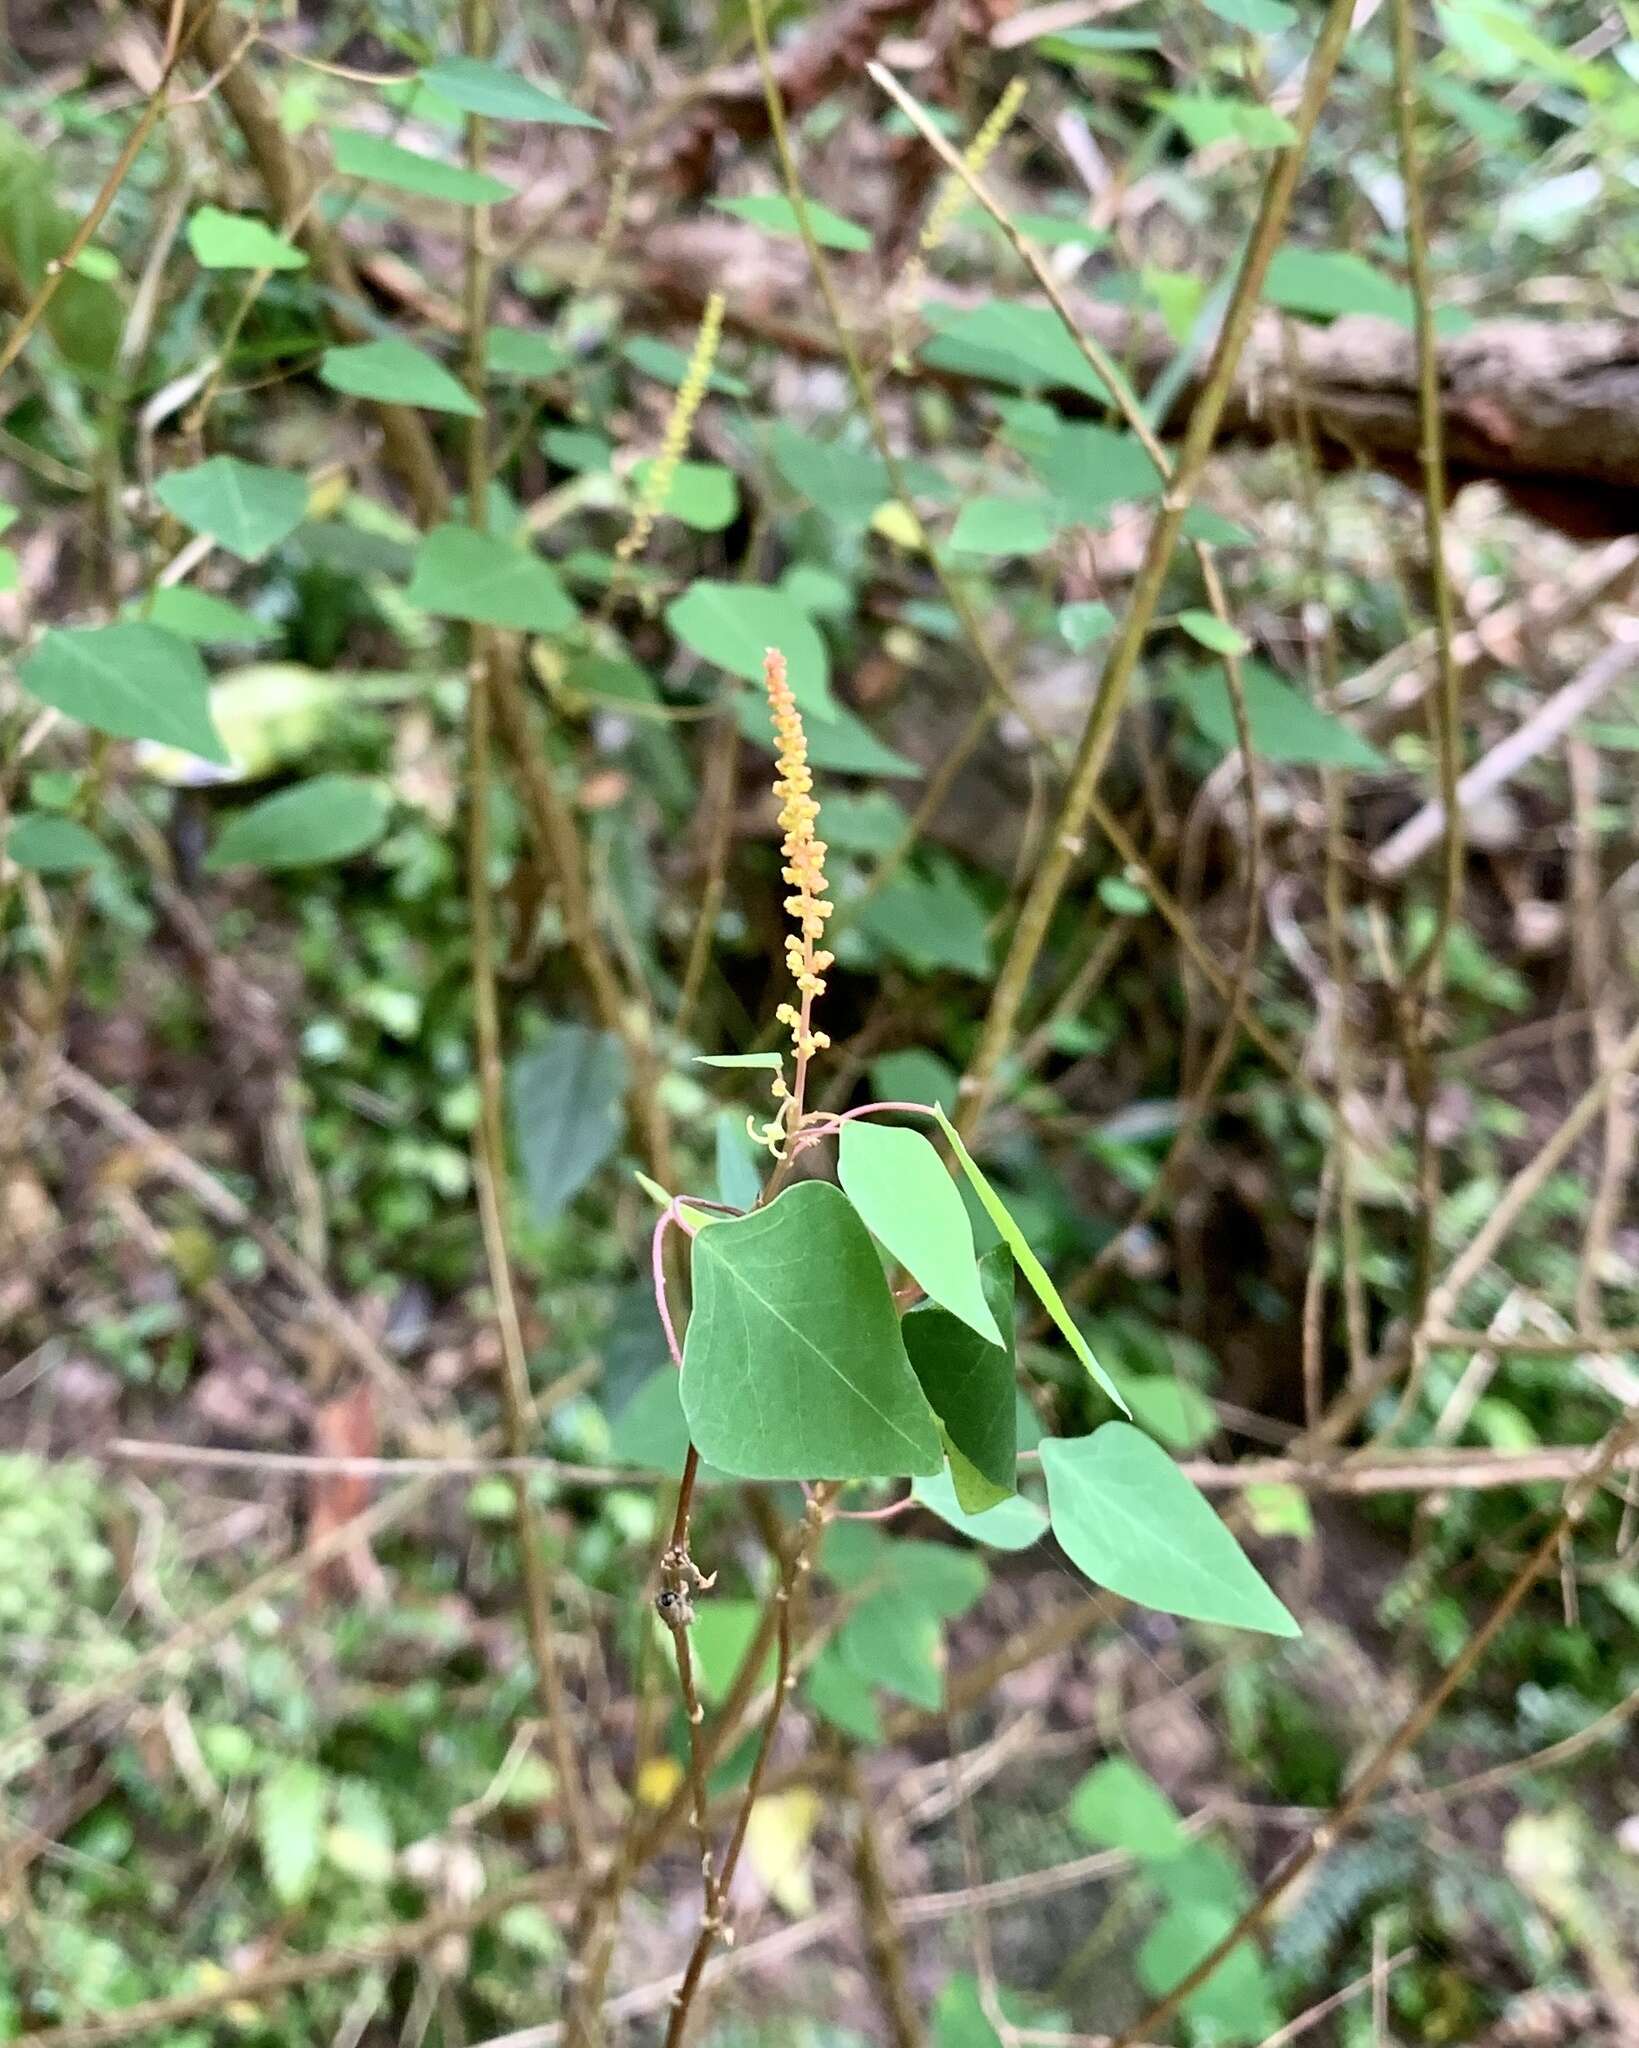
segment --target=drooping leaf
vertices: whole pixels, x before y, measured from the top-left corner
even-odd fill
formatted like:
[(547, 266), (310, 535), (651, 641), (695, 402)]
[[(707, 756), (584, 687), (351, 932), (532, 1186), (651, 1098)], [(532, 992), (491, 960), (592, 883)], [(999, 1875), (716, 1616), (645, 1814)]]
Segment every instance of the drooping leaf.
[[(675, 465), (661, 513), (701, 532), (718, 532), (729, 526), (737, 515), (739, 504), (738, 485), (733, 471), (720, 464), (680, 461)], [(633, 471), (633, 484), (641, 494), (654, 468), (653, 459), (638, 462)]]
[(696, 1237), (693, 1254), (694, 1303), (684, 1350), (682, 1395), (692, 1434), (702, 1456), (738, 1476), (752, 1478), (864, 1478), (935, 1472), (942, 1464), (937, 1428), (905, 1353), (896, 1313), (871, 1239), (842, 1194), (826, 1183), (799, 1182), (753, 1215), (716, 1224)]
[(262, 1781), (256, 1793), (256, 1836), (263, 1867), (271, 1890), (282, 1906), (298, 1906), (310, 1891), (322, 1854), (329, 1787), (323, 1775), (310, 1763), (290, 1760)]
[(931, 1303), (916, 1306), (902, 1318), (902, 1332), (911, 1364), (944, 1430), (951, 1478), (956, 1502), (965, 1513), (979, 1515), (1015, 1493), (1017, 1446), (1015, 1386), (1013, 1364), (1013, 1266), (1006, 1246), (995, 1246), (977, 1262), (987, 1297), (1004, 1342), (994, 1346), (947, 1309)]
[(257, 217), (230, 213), (209, 204), (198, 209), (190, 218), (187, 233), (190, 250), (203, 269), (296, 271), (308, 266), (308, 255)]
[(49, 875), (78, 875), (112, 866), (108, 852), (83, 824), (55, 813), (35, 811), (22, 813), (13, 820), (5, 841), (5, 855), (19, 867), (32, 872)]
[(52, 629), (17, 669), (19, 682), (41, 701), (98, 730), (120, 738), (154, 740), (180, 748), (211, 762), (228, 765), (229, 756), (211, 718), (208, 677), (194, 646), (160, 627), (139, 623), (122, 623), (98, 627)]
[[(1312, 704), (1266, 665), (1253, 659), (1242, 666), (1242, 685), (1250, 734), (1255, 751), (1270, 760), (1382, 772), (1388, 765), (1381, 754), (1342, 720)], [(1199, 668), (1174, 676), (1171, 688), (1205, 737), (1229, 751), (1238, 744), (1226, 679), (1218, 668)]]
[(362, 777), (327, 773), (270, 796), (238, 813), (220, 834), (205, 864), (213, 873), (241, 865), (273, 870), (329, 863), (345, 859), (373, 845), (384, 832), (390, 806), (384, 786)]
[(1199, 1620), (1289, 1637), (1299, 1634), (1298, 1626), (1256, 1571), (1206, 1499), (1160, 1446), (1131, 1424), (1112, 1422), (1086, 1437), (1071, 1440), (1047, 1438), (1041, 1446), (1053, 1531), (1068, 1556), (1097, 1584), (1139, 1604)]
[(189, 469), (171, 472), (156, 481), (153, 492), (158, 501), (189, 529), (208, 536), (231, 553), (249, 561), (259, 560), (293, 532), (306, 516), (310, 493), (306, 479), (291, 472), (219, 455)]
[(935, 1105), (935, 1114), (984, 1210), (1014, 1258), (1030, 1287), (1095, 1383), (1126, 1413), (1126, 1405), (1118, 1388), (1101, 1367), (1069, 1313), (1057, 1289), (998, 1194), (973, 1159), (943, 1110)]
[(561, 633), (574, 623), (579, 613), (550, 565), (532, 552), (500, 537), (452, 522), (433, 529), (421, 544), (406, 597), (410, 603), (437, 616), (522, 632)]
[(515, 70), (469, 57), (451, 57), (439, 61), (421, 72), (421, 81), (436, 94), (464, 111), (492, 118), (530, 123), (604, 129), (606, 124), (531, 82)]
[(810, 619), (783, 590), (701, 579), (666, 607), (665, 619), (674, 635), (701, 658), (747, 681), (761, 682), (767, 649), (776, 647), (785, 655), (789, 685), (802, 710), (824, 720), (835, 714), (829, 686), (830, 662), (825, 642)]
[(857, 1214), (892, 1257), (903, 1265), (927, 1296), (971, 1328), (994, 1350), (1005, 1341), (983, 1290), (966, 1209), (934, 1146), (915, 1129), (858, 1119), (843, 1125), (839, 1143), (838, 1177)]
[[(752, 195), (711, 201), (713, 208), (758, 226), (774, 235), (800, 239), (801, 231), (793, 202), (783, 195)], [(804, 210), (813, 239), (823, 247), (848, 252), (866, 251), (872, 246), (868, 230), (806, 196)]]
[(948, 1471), (929, 1478), (917, 1478), (912, 1489), (917, 1500), (955, 1530), (982, 1544), (1004, 1550), (1019, 1550), (1032, 1546), (1048, 1528), (1048, 1516), (1034, 1501), (1017, 1494), (975, 1514), (963, 1508), (956, 1495), (953, 1481)]
[(1181, 1853), (1187, 1842), (1176, 1807), (1156, 1783), (1126, 1757), (1113, 1756), (1092, 1768), (1074, 1789), (1067, 1812), (1073, 1826), (1093, 1847), (1125, 1849), (1146, 1864), (1165, 1861)]
[(508, 1073), (512, 1128), (533, 1212), (539, 1221), (549, 1223), (614, 1153), (623, 1127), (622, 1100), (627, 1083), (626, 1060), (618, 1037), (577, 1023), (556, 1023), (543, 1043), (514, 1059)]
[(327, 349), (319, 364), (319, 377), (331, 390), (376, 402), (406, 405), (468, 417), (477, 416), (481, 409), (458, 380), (436, 360), (403, 339), (392, 338)]
[(276, 630), (234, 604), (184, 585), (155, 590), (147, 608), (146, 621), (197, 644), (252, 646), (271, 638)]
[(331, 136), (336, 167), (343, 176), (359, 178), (421, 196), (470, 205), (495, 204), (513, 197), (512, 188), (496, 177), (459, 165), (448, 164), (380, 137), (342, 128)]

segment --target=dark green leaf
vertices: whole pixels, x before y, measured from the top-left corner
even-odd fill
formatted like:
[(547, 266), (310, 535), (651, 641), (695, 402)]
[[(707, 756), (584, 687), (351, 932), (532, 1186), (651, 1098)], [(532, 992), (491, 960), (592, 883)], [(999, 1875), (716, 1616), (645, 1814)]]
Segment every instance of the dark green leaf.
[(1368, 314), (1410, 325), (1414, 310), (1410, 293), (1351, 251), (1314, 251), (1289, 245), (1277, 250), (1270, 265), (1263, 292), (1266, 302), (1287, 311), (1324, 318), (1353, 314)]
[[(1189, 1995), (1182, 2005), (1195, 2037), (1231, 2048), (1263, 2042), (1279, 2029), (1281, 2014), (1273, 1999), (1264, 1965), (1255, 1947), (1242, 1941), (1204, 1983)], [(1168, 1911), (1151, 1927), (1137, 1953), (1139, 1979), (1153, 1996), (1165, 1996), (1234, 1926), (1237, 1915), (1220, 1906), (1179, 1905)]]
[(803, 1685), (803, 1697), (822, 1718), (857, 1740), (873, 1745), (883, 1740), (883, 1727), (872, 1696), (872, 1687), (839, 1652), (834, 1644), (829, 1644), (815, 1660)]
[(1111, 1422), (1083, 1439), (1044, 1439), (1041, 1449), (1054, 1534), (1071, 1559), (1097, 1584), (1139, 1604), (1199, 1620), (1289, 1637), (1299, 1634), (1297, 1624), (1255, 1570), (1205, 1498), (1162, 1448), (1130, 1424)]
[(957, 1503), (968, 1514), (979, 1515), (1015, 1493), (1017, 1445), (1013, 1349), (1013, 1266), (1006, 1246), (995, 1246), (978, 1261), (985, 1291), (1004, 1340), (1001, 1347), (991, 1344), (964, 1322), (937, 1305), (922, 1304), (902, 1318), (902, 1332), (910, 1360), (926, 1395), (944, 1427), (951, 1478)]
[(359, 178), (417, 195), (469, 205), (501, 203), (513, 196), (512, 188), (496, 177), (461, 166), (445, 163), (382, 138), (343, 128), (334, 133), (332, 140), (337, 170), (344, 176)]
[(793, 491), (810, 500), (826, 516), (841, 523), (865, 526), (878, 506), (894, 497), (887, 471), (874, 449), (808, 434), (778, 421), (768, 435), (769, 454), (776, 470)]
[[(1242, 667), (1242, 685), (1253, 749), (1270, 760), (1382, 772), (1388, 765), (1380, 753), (1337, 717), (1316, 707), (1271, 669), (1258, 661), (1248, 661)], [(1175, 676), (1171, 687), (1205, 737), (1228, 750), (1238, 745), (1226, 679), (1217, 668), (1201, 668)]]
[(905, 1353), (894, 1306), (870, 1237), (837, 1188), (813, 1181), (796, 1184), (753, 1215), (710, 1225), (695, 1238), (693, 1253), (694, 1304), (685, 1345), (682, 1385), (685, 1412), (701, 1455), (738, 1476), (760, 1478), (859, 1478), (935, 1472), (942, 1464), (937, 1428)]
[(306, 516), (310, 490), (305, 478), (290, 472), (220, 455), (190, 469), (169, 472), (155, 483), (154, 496), (189, 529), (206, 535), (233, 554), (250, 561), (258, 560), (291, 534)]
[(98, 730), (123, 738), (152, 740), (175, 746), (224, 767), (230, 758), (211, 719), (208, 678), (195, 647), (174, 634), (149, 624), (124, 623), (91, 628), (52, 629), (18, 668), (18, 681), (41, 701)]
[(532, 331), (502, 326), (492, 326), (487, 330), (485, 359), (487, 372), (493, 376), (534, 380), (559, 374), (571, 366), (573, 359), (568, 351), (546, 336)]
[(627, 1081), (625, 1055), (617, 1037), (576, 1023), (556, 1023), (544, 1043), (512, 1060), (508, 1077), (514, 1143), (522, 1166), (533, 1213), (540, 1222), (550, 1222), (613, 1154), (623, 1129), (622, 1101)]
[(737, 1209), (748, 1211), (755, 1206), (762, 1192), (762, 1173), (768, 1162), (767, 1152), (754, 1144), (747, 1129), (744, 1115), (734, 1111), (720, 1111), (714, 1123), (714, 1149), (718, 1199)]
[(1094, 372), (1067, 333), (1061, 319), (1050, 308), (1005, 301), (993, 301), (957, 313), (929, 307), (926, 315), (938, 330), (920, 351), (922, 359), (931, 367), (979, 377), (1029, 391), (1068, 387), (1104, 401), (1111, 396), (1103, 379)]
[(213, 872), (241, 865), (272, 870), (323, 864), (345, 859), (373, 845), (384, 832), (389, 810), (388, 796), (381, 784), (354, 776), (329, 773), (269, 796), (235, 815), (212, 847), (206, 866)]
[(551, 567), (537, 555), (505, 539), (455, 523), (436, 527), (421, 544), (406, 597), (410, 603), (437, 616), (522, 632), (559, 633), (573, 625), (579, 613)]
[(985, 908), (953, 860), (941, 854), (929, 857), (917, 867), (903, 867), (891, 881), (861, 906), (858, 927), (917, 973), (929, 974), (948, 969), (979, 977), (990, 974), (991, 956)]
[[(80, 213), (58, 204), (55, 195), (62, 177), (61, 166), (30, 146), (10, 123), (0, 119), (0, 270), (11, 273), (25, 303), (41, 289), (54, 265), (59, 262), (79, 224)], [(110, 285), (73, 268), (63, 277), (45, 311), (42, 325), (64, 360), (83, 373), (99, 375), (113, 368), (126, 318), (119, 293)]]

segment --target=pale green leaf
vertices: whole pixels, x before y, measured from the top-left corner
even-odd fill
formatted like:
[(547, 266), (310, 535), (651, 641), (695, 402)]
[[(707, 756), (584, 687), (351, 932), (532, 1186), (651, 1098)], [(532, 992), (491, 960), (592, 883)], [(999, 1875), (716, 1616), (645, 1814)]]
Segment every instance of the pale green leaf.
[(1071, 1796), (1067, 1816), (1083, 1838), (1095, 1847), (1125, 1849), (1145, 1864), (1164, 1862), (1180, 1854), (1188, 1844), (1177, 1808), (1155, 1782), (1128, 1759), (1115, 1755), (1098, 1764), (1081, 1779)]
[(926, 315), (938, 331), (920, 350), (921, 359), (931, 367), (979, 377), (1029, 391), (1066, 387), (1106, 401), (1111, 395), (1103, 379), (1091, 368), (1051, 308), (1008, 301), (991, 301), (974, 308), (952, 312), (930, 307)]
[(928, 1478), (917, 1478), (912, 1487), (917, 1500), (953, 1528), (981, 1544), (1004, 1550), (1025, 1549), (1037, 1542), (1048, 1526), (1048, 1517), (1036, 1503), (1018, 1494), (980, 1513), (970, 1513), (961, 1506), (948, 1471)]
[(935, 1472), (943, 1465), (937, 1427), (905, 1353), (897, 1315), (871, 1239), (840, 1191), (824, 1182), (799, 1182), (751, 1216), (721, 1222), (696, 1237), (693, 1249), (694, 1302), (684, 1350), (682, 1396), (692, 1435), (702, 1456), (737, 1476), (752, 1478), (864, 1478)]
[[(1194, 2038), (1230, 2048), (1262, 2043), (1278, 2030), (1281, 2018), (1262, 1959), (1254, 1946), (1244, 1941), (1233, 1948), (1209, 1978), (1186, 1998), (1183, 2004)], [(1152, 1996), (1164, 1996), (1209, 1953), (1236, 1923), (1237, 1915), (1222, 1905), (1190, 1902), (1175, 1905), (1151, 1926), (1137, 1952), (1137, 1974)]]
[(857, 1119), (843, 1126), (839, 1143), (838, 1176), (846, 1196), (869, 1230), (933, 1301), (951, 1312), (994, 1348), (1004, 1346), (1003, 1334), (985, 1297), (967, 1214), (957, 1189), (934, 1147), (915, 1129)]
[(255, 1807), (256, 1840), (269, 1886), (281, 1905), (288, 1907), (301, 1904), (310, 1891), (322, 1855), (329, 1785), (317, 1768), (302, 1760), (284, 1763), (258, 1786)]
[(265, 798), (233, 817), (213, 846), (205, 865), (213, 872), (244, 865), (273, 870), (330, 863), (347, 858), (373, 845), (385, 830), (390, 803), (381, 784), (351, 775), (326, 774)]
[(380, 403), (401, 404), (476, 418), (481, 409), (459, 381), (435, 359), (402, 339), (393, 338), (328, 349), (319, 362), (319, 377), (330, 388), (344, 394)]
[(763, 1189), (763, 1173), (769, 1162), (768, 1151), (754, 1143), (747, 1129), (744, 1114), (724, 1109), (714, 1121), (714, 1157), (718, 1199), (739, 1210), (748, 1211), (756, 1206)]
[(1285, 0), (1202, 0), (1208, 11), (1231, 25), (1255, 35), (1272, 35), (1280, 33), (1293, 25), (1298, 18), (1297, 10)]
[(1233, 656), (1246, 654), (1250, 644), (1242, 633), (1227, 621), (1221, 620), (1212, 612), (1200, 609), (1187, 609), (1177, 614), (1177, 625), (1199, 644), (1214, 652)]
[(436, 616), (522, 632), (559, 633), (573, 625), (579, 613), (551, 567), (536, 554), (510, 541), (460, 524), (444, 524), (428, 534), (418, 550), (413, 575), (405, 594), (409, 603)]
[(733, 675), (755, 682), (762, 681), (766, 651), (776, 647), (785, 657), (789, 684), (801, 710), (823, 719), (834, 715), (829, 685), (830, 664), (826, 644), (810, 619), (784, 591), (757, 586), (701, 579), (665, 608), (666, 623), (679, 640), (703, 659)]
[(738, 1054), (695, 1055), (695, 1063), (728, 1070), (765, 1070), (777, 1072), (783, 1068), (784, 1056), (779, 1051), (770, 1050)]
[(155, 483), (154, 494), (158, 501), (190, 530), (205, 535), (244, 560), (258, 560), (291, 534), (306, 516), (310, 493), (306, 479), (292, 472), (218, 456), (189, 469), (169, 472)]
[(421, 196), (470, 205), (501, 203), (513, 196), (512, 188), (496, 177), (463, 166), (449, 164), (381, 138), (353, 130), (337, 129), (332, 138), (336, 168), (342, 175), (362, 179)]
[(1058, 623), (1061, 634), (1073, 650), (1080, 652), (1113, 634), (1116, 624), (1114, 613), (1106, 603), (1088, 600), (1064, 605), (1058, 613)]
[[(641, 335), (631, 337), (622, 343), (621, 354), (634, 368), (673, 388), (679, 388), (690, 374), (690, 358), (687, 353), (653, 336)], [(744, 380), (717, 365), (709, 373), (707, 389), (724, 395), (745, 398), (751, 396), (751, 388)]]
[[(801, 232), (795, 207), (785, 195), (755, 195), (711, 201), (716, 209), (753, 224), (781, 237), (800, 238)], [(865, 228), (805, 196), (804, 210), (812, 236), (820, 246), (842, 251), (857, 252), (871, 248), (871, 237)]]
[(34, 697), (85, 724), (116, 737), (159, 741), (226, 767), (229, 756), (211, 718), (208, 678), (195, 647), (175, 634), (145, 623), (123, 623), (91, 628), (51, 629), (18, 668), (18, 680)]
[(1297, 138), (1291, 123), (1271, 109), (1250, 100), (1224, 98), (1207, 93), (1184, 94), (1164, 93), (1152, 96), (1152, 104), (1176, 122), (1192, 148), (1200, 149), (1231, 139), (1253, 149), (1285, 147)]
[(212, 595), (183, 586), (156, 589), (146, 608), (146, 622), (199, 644), (252, 646), (271, 638), (276, 630), (240, 607)]
[(903, 866), (890, 882), (862, 904), (857, 921), (860, 929), (918, 974), (930, 974), (946, 969), (978, 977), (988, 976), (992, 963), (986, 908), (954, 860), (936, 853), (914, 866)]
[(570, 367), (573, 360), (569, 352), (545, 335), (528, 330), (503, 326), (491, 326), (486, 333), (485, 364), (491, 376), (535, 380), (559, 374)]
[[(830, 716), (808, 726), (808, 757), (811, 768), (830, 772), (901, 779), (920, 779), (924, 772), (918, 764), (882, 743), (864, 722), (844, 706), (834, 705)], [(775, 754), (776, 748), (766, 697), (761, 691), (746, 690), (735, 702), (734, 712), (741, 734), (764, 753)]]
[(934, 1112), (982, 1205), (1034, 1293), (1095, 1383), (1126, 1413), (1126, 1404), (1115, 1384), (1098, 1363), (1052, 1281), (999, 1196), (978, 1167), (943, 1110), (936, 1106)]
[(1054, 1534), (1071, 1559), (1096, 1584), (1144, 1606), (1194, 1619), (1290, 1637), (1300, 1633), (1297, 1624), (1262, 1579), (1205, 1498), (1161, 1446), (1129, 1424), (1111, 1422), (1083, 1439), (1044, 1439), (1041, 1449)]
[(993, 557), (1025, 556), (1037, 553), (1051, 544), (1058, 529), (1053, 507), (1045, 498), (1032, 499), (983, 494), (963, 504), (948, 539), (954, 551)]
[[(682, 461), (675, 464), (661, 514), (675, 518), (696, 531), (718, 532), (730, 525), (739, 512), (738, 484), (733, 471), (720, 464)], [(654, 470), (654, 459), (646, 459), (633, 467), (633, 485), (641, 496)]]
[(1323, 318), (1366, 313), (1409, 326), (1415, 311), (1410, 293), (1352, 251), (1318, 251), (1287, 245), (1274, 252), (1262, 294), (1267, 303), (1293, 313)]
[(300, 270), (309, 264), (307, 255), (257, 217), (233, 214), (209, 205), (197, 209), (188, 223), (187, 238), (194, 257), (203, 268), (247, 270)]
[(421, 81), (440, 97), (467, 112), (490, 118), (530, 123), (604, 129), (606, 124), (523, 77), (517, 70), (467, 57), (451, 57), (439, 61), (421, 72)]

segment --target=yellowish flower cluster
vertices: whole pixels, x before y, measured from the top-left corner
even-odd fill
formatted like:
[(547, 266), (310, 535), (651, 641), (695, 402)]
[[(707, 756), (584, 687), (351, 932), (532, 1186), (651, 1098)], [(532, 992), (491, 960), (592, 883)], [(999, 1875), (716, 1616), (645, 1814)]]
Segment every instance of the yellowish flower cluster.
[(668, 418), (660, 451), (647, 471), (629, 529), (617, 545), (616, 554), (623, 563), (633, 560), (645, 547), (656, 522), (668, 500), (677, 469), (688, 446), (694, 420), (705, 395), (721, 336), (725, 304), (722, 294), (713, 292), (706, 303), (685, 376), (678, 390)]
[[(980, 176), (1016, 116), (1029, 88), (1024, 76), (1015, 76), (1004, 90), (995, 107), (962, 153), (964, 164), (975, 177)], [(951, 173), (942, 186), (920, 238), (920, 251), (925, 255), (941, 243), (969, 194), (967, 184), (959, 177)]]
[(800, 1001), (780, 1005), (776, 1016), (790, 1029), (796, 1060), (795, 1086), (789, 1090), (782, 1074), (773, 1081), (773, 1092), (782, 1109), (765, 1135), (774, 1143), (786, 1127), (787, 1112), (800, 1121), (807, 1064), (814, 1053), (830, 1046), (829, 1035), (812, 1027), (812, 1002), (826, 990), (825, 974), (835, 957), (819, 944), (834, 907), (825, 894), (824, 858), (828, 847), (814, 832), (818, 815), (801, 714), (789, 685), (785, 656), (776, 648), (765, 651), (764, 678), (777, 740), (777, 774), (773, 791), (781, 801), (782, 877), (792, 891), (783, 905), (797, 927), (786, 939), (786, 960)]

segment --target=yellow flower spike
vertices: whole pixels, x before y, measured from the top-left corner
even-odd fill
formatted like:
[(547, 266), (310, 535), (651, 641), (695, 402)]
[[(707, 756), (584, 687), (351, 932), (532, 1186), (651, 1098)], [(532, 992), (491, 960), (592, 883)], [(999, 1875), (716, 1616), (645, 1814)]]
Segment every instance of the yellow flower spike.
[[(963, 152), (963, 162), (974, 177), (980, 176), (1016, 116), (1028, 90), (1028, 81), (1018, 74), (1008, 84), (992, 111)], [(952, 174), (944, 181), (920, 238), (919, 249), (925, 256), (943, 240), (969, 192), (964, 180)]]
[(713, 292), (707, 300), (685, 375), (678, 390), (667, 421), (660, 450), (645, 476), (629, 529), (617, 545), (616, 556), (622, 563), (630, 562), (643, 550), (669, 497), (676, 472), (689, 443), (694, 420), (705, 395), (721, 336), (725, 304), (722, 293)]
[(782, 878), (791, 890), (783, 905), (797, 928), (785, 940), (786, 964), (798, 991), (799, 1003), (781, 1003), (775, 1015), (790, 1031), (795, 1060), (795, 1074), (789, 1088), (781, 1076), (773, 1084), (778, 1113), (760, 1134), (772, 1151), (781, 1151), (787, 1135), (801, 1124), (808, 1062), (816, 1052), (829, 1047), (829, 1035), (812, 1029), (811, 1004), (826, 990), (824, 975), (834, 957), (818, 945), (834, 906), (827, 896), (823, 861), (828, 847), (814, 832), (820, 806), (811, 794), (813, 785), (801, 715), (789, 685), (785, 657), (777, 648), (765, 650), (764, 679), (777, 743), (777, 775), (772, 789), (780, 802)]

